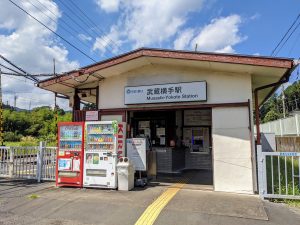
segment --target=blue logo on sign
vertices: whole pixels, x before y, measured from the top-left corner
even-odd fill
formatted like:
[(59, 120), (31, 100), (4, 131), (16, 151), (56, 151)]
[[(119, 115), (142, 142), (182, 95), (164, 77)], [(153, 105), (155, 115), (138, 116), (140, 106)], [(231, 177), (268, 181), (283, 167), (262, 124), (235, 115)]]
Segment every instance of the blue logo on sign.
[(128, 94), (132, 94), (143, 93), (143, 90), (139, 89), (135, 89), (133, 90), (127, 89), (126, 93)]

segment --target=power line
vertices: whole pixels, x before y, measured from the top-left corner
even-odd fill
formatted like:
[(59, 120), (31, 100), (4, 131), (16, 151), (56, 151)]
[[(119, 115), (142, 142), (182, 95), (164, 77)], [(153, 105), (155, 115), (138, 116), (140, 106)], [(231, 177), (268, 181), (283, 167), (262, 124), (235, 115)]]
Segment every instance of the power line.
[(0, 58), (1, 58), (9, 64), (15, 68), (25, 74), (23, 76), (35, 82), (39, 82), (39, 80), (37, 78), (31, 77), (29, 73), (28, 73), (24, 70), (16, 65), (6, 58), (0, 54)]
[(108, 38), (103, 30), (99, 28), (99, 27), (85, 12), (81, 9), (80, 8), (76, 3), (71, 0), (68, 2), (73, 5), (89, 22), (94, 26), (95, 26), (100, 33), (102, 33), (103, 37), (104, 40), (104, 36), (108, 41), (109, 42), (111, 42), (114, 46), (115, 44), (115, 47), (119, 48), (119, 47), (112, 39)]
[[(113, 49), (110, 45), (103, 37), (98, 37), (103, 40), (104, 40), (105, 43), (106, 41), (107, 46), (103, 45), (105, 44), (100, 43), (101, 45), (113, 55), (115, 54), (112, 51)], [(75, 15), (76, 15), (76, 12), (72, 9), (66, 4), (65, 3), (64, 1), (60, 0), (58, 0), (60, 3), (72, 13)], [(97, 34), (92, 28), (92, 31), (96, 34), (96, 38), (91, 33), (87, 32), (88, 34), (96, 39), (97, 37), (100, 34)], [(80, 18), (82, 17), (75, 17), (78, 18), (84, 25), (89, 26), (83, 19)], [(84, 30), (80, 24), (79, 24), (72, 18), (68, 16), (71, 20)], [(105, 48), (108, 47), (109, 47), (109, 49)], [(67, 14), (66, 15), (67, 17)]]
[(292, 24), (289, 28), (285, 34), (281, 39), (277, 45), (273, 50), (271, 54), (272, 57), (273, 55), (276, 56), (281, 49), (293, 33), (294, 33), (295, 29), (297, 29), (300, 23), (299, 23), (293, 31), (289, 36), (281, 47), (277, 52), (275, 55), (275, 52), (277, 49), (281, 44), (286, 37), (289, 33), (290, 31), (294, 26), (297, 22), (297, 21), (300, 17), (300, 13), (299, 13), (295, 20), (294, 20)]
[(2, 66), (2, 67), (11, 71), (19, 74), (19, 72), (2, 64), (0, 62), (0, 66)]
[[(77, 30), (76, 30), (71, 26), (63, 20), (61, 20), (67, 27), (63, 26), (65, 25), (61, 25), (59, 26), (69, 34), (72, 36), (76, 37), (78, 32)], [(57, 21), (45, 13), (42, 9), (38, 7), (30, 1), (28, 2), (33, 6), (45, 16), (49, 18), (52, 21), (56, 23)], [(56, 14), (49, 9), (38, 0), (37, 0), (43, 7), (56, 17), (58, 16)], [(76, 39), (77, 41), (82, 44), (89, 49), (91, 47), (84, 42), (77, 38)], [(68, 30), (71, 29), (72, 31)]]
[[(27, 80), (23, 80), (10, 75), (9, 76), (10, 78), (21, 81), (25, 83), (26, 81)], [(3, 74), (1, 75), (7, 75), (5, 74), (1, 73)], [(35, 81), (29, 80), (33, 82)]]
[(278, 52), (279, 54), (279, 52), (289, 39), (292, 35), (297, 29), (300, 25), (300, 21), (295, 28), (293, 30), (285, 41), (281, 46), (277, 52), (276, 54), (276, 56)]
[(46, 25), (35, 17), (28, 12), (20, 6), (11, 0), (9, 0), (9, 1), (33, 19), (39, 23), (47, 29), (53, 33), (64, 41), (79, 52), (94, 62), (98, 62), (97, 61), (85, 53), (77, 47), (71, 43), (63, 37), (53, 30)]

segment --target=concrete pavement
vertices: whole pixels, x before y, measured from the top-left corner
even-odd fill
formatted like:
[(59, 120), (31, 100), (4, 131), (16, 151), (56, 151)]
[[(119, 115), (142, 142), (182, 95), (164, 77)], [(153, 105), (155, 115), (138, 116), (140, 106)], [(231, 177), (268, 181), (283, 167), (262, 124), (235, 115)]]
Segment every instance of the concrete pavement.
[[(53, 183), (33, 184), (6, 182), (0, 181), (0, 224), (58, 224), (67, 225), (72, 224), (76, 225), (87, 224), (106, 224), (119, 225), (134, 224), (144, 212), (147, 207), (165, 191), (168, 185), (163, 183), (142, 189), (136, 189), (130, 192), (90, 189), (62, 188), (55, 188)], [(206, 225), (225, 224), (236, 225), (234, 224), (281, 225), (299, 224), (300, 219), (300, 215), (292, 211), (284, 205), (266, 202), (261, 200), (255, 196), (251, 196), (186, 189), (181, 189), (162, 211), (158, 217), (154, 224), (160, 225), (173, 224), (189, 224)], [(28, 198), (34, 193), (36, 199)]]

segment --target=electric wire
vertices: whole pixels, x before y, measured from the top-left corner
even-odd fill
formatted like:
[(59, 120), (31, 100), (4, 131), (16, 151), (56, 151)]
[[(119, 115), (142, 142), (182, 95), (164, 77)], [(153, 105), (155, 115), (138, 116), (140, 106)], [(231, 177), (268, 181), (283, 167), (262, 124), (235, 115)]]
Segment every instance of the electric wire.
[[(85, 29), (71, 17), (66, 14), (66, 16), (67, 16), (84, 31), (90, 35), (88, 36), (92, 36), (95, 40), (99, 34), (97, 34), (92, 28), (92, 31), (97, 35), (95, 36), (89, 32), (87, 31), (85, 31)], [(76, 15), (76, 12), (66, 4), (65, 3), (64, 1), (60, 0), (58, 0), (60, 3), (72, 13), (75, 15)], [(113, 55), (115, 54), (112, 52), (113, 48), (109, 45), (110, 44), (106, 42), (107, 45), (105, 45), (100, 42), (101, 45), (108, 51)], [(89, 25), (82, 19), (80, 18), (82, 17), (75, 17), (77, 18), (86, 26), (88, 27)], [(104, 37), (98, 37), (101, 39), (105, 41), (103, 38)], [(109, 48), (109, 49), (107, 48), (108, 46)]]
[(1, 66), (6, 69), (18, 74), (21, 74), (19, 72), (2, 64), (0, 62), (0, 66)]
[(24, 73), (24, 76), (29, 79), (35, 82), (39, 82), (40, 81), (36, 78), (29, 76), (31, 75), (26, 72), (26, 71), (21, 68), (17, 66), (9, 60), (0, 54), (0, 58), (1, 58), (9, 64), (23, 73)]
[[(68, 26), (69, 27), (66, 27), (62, 24), (61, 23), (60, 28), (72, 36), (74, 36), (76, 38), (76, 42), (77, 41), (83, 45), (89, 49), (92, 46), (89, 46), (84, 42), (79, 39), (77, 40), (76, 35), (77, 37), (77, 32), (79, 32), (74, 29), (74, 28), (69, 26), (65, 21), (61, 20), (61, 22), (62, 22)], [(46, 17), (48, 17), (52, 22), (57, 23), (57, 21), (48, 15), (40, 8), (34, 4), (30, 1), (27, 1), (33, 6)], [(71, 30), (70, 32), (69, 28), (73, 30), (73, 32)], [(50, 11), (49, 8), (48, 11)], [(75, 36), (74, 33), (72, 33), (75, 32)]]
[(290, 38), (300, 25), (300, 20), (299, 22), (295, 28), (293, 30), (288, 37), (281, 46), (275, 55), (276, 56), (287, 42)]
[[(277, 51), (276, 55), (275, 52), (277, 49), (281, 44), (286, 37), (289, 33), (290, 31), (294, 26), (297, 22), (300, 17), (300, 13), (299, 13), (295, 20), (294, 20), (292, 24), (288, 29), (287, 31), (276, 46), (273, 50), (271, 54), (271, 56), (275, 55), (276, 56), (280, 50), (279, 51)], [(297, 28), (299, 25), (298, 23)], [(289, 38), (291, 36), (290, 34)], [(288, 37), (287, 41), (289, 39)], [(279, 48), (281, 49), (283, 47)]]
[(84, 52), (80, 49), (74, 45), (66, 39), (56, 32), (50, 28), (45, 24), (32, 15), (20, 6), (13, 1), (12, 0), (8, 0), (18, 8), (29, 16), (43, 26), (57, 36), (69, 45), (88, 58), (92, 61), (96, 63), (97, 61)]
[[(9, 78), (10, 78), (21, 81), (25, 83), (26, 83), (26, 80), (23, 80), (13, 76), (4, 74), (2, 74), (0, 75), (9, 76)], [(31, 81), (34, 83), (34, 81), (30, 80)]]
[(75, 7), (90, 23), (91, 24), (103, 35), (103, 39), (107, 38), (106, 39), (109, 41), (107, 42), (111, 42), (115, 47), (119, 48), (120, 46), (113, 41), (112, 39), (108, 38), (104, 31), (101, 29), (99, 27), (85, 12), (81, 9), (80, 8), (73, 0), (70, 0), (69, 3)]

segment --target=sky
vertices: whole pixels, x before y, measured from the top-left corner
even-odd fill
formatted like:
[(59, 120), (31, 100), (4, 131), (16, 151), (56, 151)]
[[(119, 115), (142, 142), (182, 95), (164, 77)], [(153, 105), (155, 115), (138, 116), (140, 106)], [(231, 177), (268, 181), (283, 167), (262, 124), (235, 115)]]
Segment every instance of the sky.
[[(218, 52), (253, 55), (270, 56), (274, 49), (288, 29), (300, 13), (300, 5), (298, 0), (254, 0), (250, 1), (238, 0), (99, 0), (11, 0), (69, 42), (64, 41), (23, 12), (8, 0), (0, 0), (0, 54), (30, 73), (53, 73), (53, 58), (55, 58), (57, 72), (65, 72), (75, 69), (142, 47), (150, 47), (194, 51), (196, 46), (198, 51)], [(2, 75), (3, 102), (14, 106), (14, 96), (17, 96), (16, 107), (28, 109), (45, 105), (53, 107), (54, 103), (54, 94), (38, 88), (30, 81), (23, 78)], [(285, 57), (298, 59), (300, 55), (300, 25), (283, 47), (275, 55), (279, 57)], [(68, 104), (66, 100), (58, 99), (58, 106), (68, 110)], [(297, 71), (295, 71), (286, 87), (298, 78)], [(0, 60), (1, 64), (6, 64)]]

